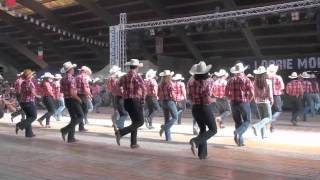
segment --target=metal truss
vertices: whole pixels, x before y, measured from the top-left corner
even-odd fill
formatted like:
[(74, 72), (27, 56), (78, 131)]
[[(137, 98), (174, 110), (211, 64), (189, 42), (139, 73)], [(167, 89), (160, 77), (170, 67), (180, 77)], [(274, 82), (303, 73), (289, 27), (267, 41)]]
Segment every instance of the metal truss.
[(161, 27), (172, 26), (189, 24), (198, 23), (209, 22), (214, 21), (230, 19), (245, 18), (251, 17), (271, 14), (275, 13), (279, 13), (298, 10), (319, 7), (320, 5), (320, 0), (302, 0), (304, 1), (299, 1), (287, 3), (272, 5), (268, 6), (251, 8), (247, 9), (216, 13), (204, 15), (194, 16), (179, 18), (162, 20), (137, 23), (126, 24), (124, 29), (127, 30), (143, 29)]

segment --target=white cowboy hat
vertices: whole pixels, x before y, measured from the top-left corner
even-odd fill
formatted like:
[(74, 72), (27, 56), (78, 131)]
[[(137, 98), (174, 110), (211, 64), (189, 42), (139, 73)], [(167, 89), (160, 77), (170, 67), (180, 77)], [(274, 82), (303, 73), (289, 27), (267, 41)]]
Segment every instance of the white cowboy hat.
[(267, 68), (267, 73), (270, 74), (276, 73), (278, 70), (279, 66), (278, 66), (274, 64), (270, 64)]
[(54, 79), (62, 79), (62, 78), (61, 74), (55, 74)]
[(174, 74), (174, 72), (169, 70), (165, 70), (158, 75), (162, 77), (165, 76), (173, 76)]
[(230, 69), (230, 72), (234, 74), (241, 73), (243, 73), (248, 67), (249, 66), (244, 66), (243, 63), (238, 63)]
[(115, 65), (114, 65), (110, 68), (109, 73), (112, 74), (121, 70), (121, 68), (119, 66)]
[(301, 75), (301, 77), (307, 79), (307, 78), (311, 78), (310, 74), (306, 73), (308, 72), (303, 72)]
[(18, 77), (22, 76), (23, 72), (21, 72), (16, 75)]
[(69, 71), (71, 69), (77, 67), (77, 65), (76, 64), (72, 64), (69, 60), (67, 63), (66, 61), (63, 65), (63, 66), (60, 71), (62, 72), (60, 73), (65, 73)]
[(143, 67), (143, 63), (139, 63), (141, 62), (137, 59), (130, 59), (130, 61), (125, 63), (126, 66), (134, 66)]
[(214, 72), (214, 75), (218, 77), (221, 77), (226, 75), (227, 73), (225, 69), (221, 69), (217, 72)]
[(292, 74), (288, 76), (290, 79), (294, 79), (298, 78), (298, 76), (297, 72), (292, 72)]
[(267, 72), (265, 67), (263, 66), (259, 66), (257, 70), (256, 68), (253, 72), (255, 74), (262, 74)]
[(210, 65), (205, 65), (207, 64), (203, 61), (201, 61), (197, 64), (193, 65), (189, 72), (191, 75), (198, 74), (205, 74), (209, 72), (212, 67), (211, 63)]
[(315, 74), (311, 74), (310, 77), (311, 78), (316, 78), (316, 75)]
[(54, 76), (49, 72), (45, 72), (44, 75), (41, 76), (42, 80), (44, 78), (52, 78), (53, 80)]
[(250, 74), (245, 75), (249, 78), (254, 78), (254, 76), (253, 75), (249, 73)]
[(90, 68), (86, 66), (82, 66), (80, 70), (80, 71), (84, 71), (88, 73), (90, 76), (92, 73), (92, 72)]
[(174, 74), (176, 75), (172, 78), (174, 81), (179, 80), (184, 80), (185, 78), (181, 75), (183, 74)]
[(118, 79), (119, 78), (125, 75), (127, 73), (119, 71), (118, 72), (117, 71), (115, 75)]
[(100, 80), (100, 78), (98, 77), (94, 79), (93, 82), (94, 83), (101, 81)]
[(152, 69), (151, 69), (147, 71), (146, 74), (146, 79), (151, 79), (155, 77), (157, 73), (158, 72)]

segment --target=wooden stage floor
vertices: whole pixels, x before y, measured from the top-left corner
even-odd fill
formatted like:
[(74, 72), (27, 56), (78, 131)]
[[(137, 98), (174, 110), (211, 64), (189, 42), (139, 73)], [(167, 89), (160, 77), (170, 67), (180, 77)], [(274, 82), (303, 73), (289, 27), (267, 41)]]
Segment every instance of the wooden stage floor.
[[(191, 155), (190, 148), (187, 142), (193, 135), (187, 133), (185, 129), (191, 128), (191, 121), (185, 125), (174, 127), (174, 142), (167, 143), (158, 137), (158, 130), (151, 131), (144, 128), (139, 133), (139, 143), (141, 148), (133, 150), (129, 148), (128, 138), (124, 138), (120, 147), (116, 145), (111, 127), (94, 124), (88, 125), (89, 133), (77, 133), (77, 138), (81, 141), (74, 144), (63, 143), (57, 129), (65, 122), (53, 122), (53, 129), (43, 129), (34, 124), (37, 136), (32, 139), (25, 139), (21, 131), (17, 137), (14, 132), (14, 125), (9, 123), (8, 119), (2, 119), (0, 125), (0, 180), (45, 179), (82, 179), (87, 180), (104, 179), (205, 179), (274, 180), (283, 179), (320, 180), (320, 164), (319, 121), (309, 122), (303, 125), (316, 123), (314, 128), (309, 131), (305, 129), (293, 129), (282, 127), (269, 137), (267, 141), (252, 136), (251, 131), (246, 136), (247, 142), (245, 147), (236, 147), (232, 141), (232, 123), (218, 133), (216, 137), (212, 138), (208, 146), (209, 156), (208, 160), (200, 160)], [(277, 136), (287, 136), (290, 132), (293, 136), (277, 138)], [(302, 137), (293, 142), (289, 140), (297, 137)]]

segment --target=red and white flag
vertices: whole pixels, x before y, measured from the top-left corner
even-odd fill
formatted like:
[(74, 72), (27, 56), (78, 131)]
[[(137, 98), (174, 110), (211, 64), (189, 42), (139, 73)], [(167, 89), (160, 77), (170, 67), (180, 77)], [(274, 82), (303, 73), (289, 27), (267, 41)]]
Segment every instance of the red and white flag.
[(39, 60), (43, 60), (44, 59), (43, 52), (43, 47), (38, 47), (37, 58)]

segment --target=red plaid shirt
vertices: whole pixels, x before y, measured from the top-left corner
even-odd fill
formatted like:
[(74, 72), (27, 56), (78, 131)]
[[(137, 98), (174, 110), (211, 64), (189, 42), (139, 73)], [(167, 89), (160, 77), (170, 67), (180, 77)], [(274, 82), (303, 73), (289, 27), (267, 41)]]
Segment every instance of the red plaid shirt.
[(246, 75), (240, 74), (242, 75), (237, 75), (231, 78), (228, 82), (226, 87), (226, 91), (225, 95), (232, 101), (247, 103), (251, 101), (251, 91), (252, 93), (254, 89), (253, 84), (250, 80), (250, 79), (245, 76)]
[(106, 88), (108, 92), (112, 92), (112, 90), (115, 85), (117, 80), (115, 76), (110, 76), (106, 79), (105, 84)]
[(21, 90), (21, 85), (23, 81), (22, 78), (18, 78), (18, 80), (17, 78), (14, 84), (15, 90), (15, 92), (18, 94), (20, 94)]
[(60, 82), (58, 81), (54, 81), (52, 84), (53, 93), (55, 98), (57, 99), (63, 96), (62, 92), (61, 94)]
[(179, 81), (175, 81), (177, 82), (173, 82), (174, 90), (176, 98), (176, 101), (179, 102), (185, 99), (186, 97), (186, 88), (184, 83)]
[(158, 85), (156, 80), (154, 79), (145, 79), (146, 91), (146, 95), (149, 96), (153, 96), (157, 97), (158, 93)]
[(120, 86), (119, 81), (120, 80), (117, 80), (113, 82), (115, 83), (114, 86), (112, 88), (112, 92), (113, 96), (123, 96), (123, 88)]
[(293, 96), (302, 96), (304, 92), (303, 91), (303, 86), (301, 81), (299, 80), (292, 80), (288, 83), (287, 83), (286, 87), (286, 91), (288, 95)]
[(213, 96), (213, 85), (214, 81), (212, 79), (208, 79), (203, 81), (198, 81), (192, 78), (188, 81), (187, 86), (188, 96), (190, 100), (191, 100), (193, 104), (205, 104), (207, 105), (212, 103), (214, 99), (210, 98)]
[(159, 100), (167, 100), (176, 101), (175, 90), (173, 83), (171, 82), (172, 83), (164, 84), (160, 84), (158, 87), (158, 92)]
[(129, 72), (120, 79), (119, 84), (123, 89), (123, 96), (125, 99), (130, 98), (140, 98), (138, 99), (144, 98), (146, 92), (144, 79), (134, 70), (130, 70)]
[(26, 80), (22, 82), (21, 87), (21, 102), (34, 102), (35, 100), (35, 96), (32, 91), (34, 91), (36, 87), (35, 86), (33, 82), (31, 81), (33, 80)]
[(83, 95), (85, 95), (86, 94), (85, 89), (90, 89), (90, 88), (88, 80), (85, 75), (81, 74), (79, 74), (76, 78), (76, 83), (77, 93)]
[(68, 74), (67, 74), (61, 79), (60, 83), (61, 91), (64, 95), (65, 98), (71, 98), (71, 93), (70, 95), (71, 90), (72, 90), (76, 91), (77, 89), (76, 88), (76, 84), (75, 79), (72, 75)]
[(100, 93), (100, 85), (98, 84), (94, 84), (96, 85), (91, 86), (91, 90), (93, 97), (95, 97), (99, 95)]
[(213, 87), (213, 95), (218, 98), (224, 98), (225, 96), (225, 91), (227, 83), (228, 82), (224, 79), (220, 79), (222, 78), (218, 79), (215, 82), (214, 80)]
[(312, 85), (312, 93), (320, 93), (319, 88), (319, 84), (317, 80), (318, 79), (311, 79), (310, 81)]
[(308, 80), (301, 80), (301, 82), (303, 87), (304, 93), (312, 93), (313, 92), (312, 87), (312, 83)]
[(51, 82), (45, 81), (44, 81), (41, 87), (42, 89), (42, 95), (45, 96), (49, 96), (54, 97), (52, 96), (53, 94), (53, 89), (50, 83)]
[(269, 75), (268, 80), (269, 78), (272, 82), (273, 88), (273, 95), (274, 95), (278, 96), (283, 95), (283, 90), (285, 89), (283, 80), (281, 76), (277, 75)]

